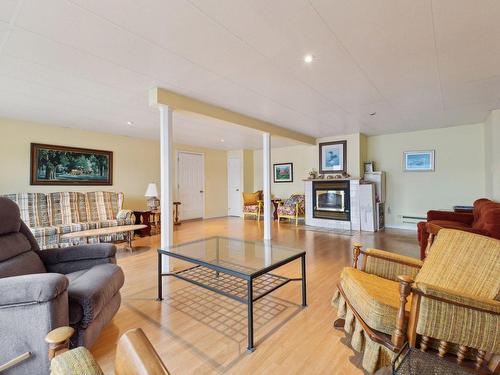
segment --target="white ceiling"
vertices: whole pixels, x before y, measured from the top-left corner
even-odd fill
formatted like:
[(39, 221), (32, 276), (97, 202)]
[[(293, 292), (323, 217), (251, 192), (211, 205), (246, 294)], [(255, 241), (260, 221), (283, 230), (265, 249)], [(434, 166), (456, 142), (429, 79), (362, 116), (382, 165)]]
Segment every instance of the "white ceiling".
[[(150, 87), (159, 86), (317, 137), (360, 131), (370, 135), (471, 123), (483, 121), (489, 110), (500, 107), (500, 1), (495, 0), (184, 0), (0, 0), (0, 116), (18, 118), (127, 135), (154, 138), (159, 135), (157, 111), (148, 107), (147, 92)], [(174, 132), (176, 142), (220, 148), (260, 147), (260, 137), (257, 132), (186, 114), (176, 114)], [(307, 66), (302, 59), (307, 52), (315, 55), (313, 63)], [(278, 139), (275, 145), (287, 145), (286, 141)]]

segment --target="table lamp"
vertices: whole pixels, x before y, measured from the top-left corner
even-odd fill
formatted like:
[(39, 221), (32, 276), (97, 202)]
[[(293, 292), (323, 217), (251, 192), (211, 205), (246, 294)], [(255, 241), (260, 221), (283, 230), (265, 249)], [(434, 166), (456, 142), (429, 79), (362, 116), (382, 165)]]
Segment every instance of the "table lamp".
[(159, 206), (158, 192), (157, 187), (155, 183), (149, 183), (146, 191), (144, 195), (147, 199), (147, 205), (150, 210), (157, 210)]

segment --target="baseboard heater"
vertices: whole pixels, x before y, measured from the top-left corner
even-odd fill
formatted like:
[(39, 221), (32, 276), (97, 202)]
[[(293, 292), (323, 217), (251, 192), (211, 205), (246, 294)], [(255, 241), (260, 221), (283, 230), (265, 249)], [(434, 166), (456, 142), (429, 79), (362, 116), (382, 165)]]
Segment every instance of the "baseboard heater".
[(409, 224), (416, 224), (421, 221), (426, 221), (427, 219), (426, 217), (412, 216), (403, 215), (402, 218), (402, 223)]

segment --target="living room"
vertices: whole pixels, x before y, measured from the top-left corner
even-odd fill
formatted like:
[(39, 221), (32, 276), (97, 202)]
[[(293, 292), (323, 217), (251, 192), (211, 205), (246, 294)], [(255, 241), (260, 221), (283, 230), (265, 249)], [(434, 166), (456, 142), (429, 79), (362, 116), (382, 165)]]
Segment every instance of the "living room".
[(492, 2), (325, 2), (176, 1), (141, 3), (58, 1), (43, 2), (7, 0), (0, 5), (0, 197), (0, 343), (0, 373), (83, 374), (297, 373), (318, 374), (407, 373), (404, 366), (415, 366), (417, 373), (499, 373), (500, 302), (500, 100), (498, 89), (499, 4)]

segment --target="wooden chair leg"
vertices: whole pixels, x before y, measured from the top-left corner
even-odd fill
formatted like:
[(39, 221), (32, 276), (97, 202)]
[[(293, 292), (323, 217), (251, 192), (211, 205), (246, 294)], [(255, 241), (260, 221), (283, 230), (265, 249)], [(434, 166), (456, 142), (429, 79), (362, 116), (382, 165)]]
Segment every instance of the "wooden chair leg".
[(485, 351), (481, 350), (479, 350), (476, 356), (476, 361), (475, 365), (476, 369), (480, 369), (482, 367), (486, 353)]
[(457, 363), (461, 364), (463, 361), (466, 355), (468, 349), (466, 346), (460, 345), (459, 348), (457, 355)]
[(343, 318), (337, 318), (334, 322), (333, 324), (334, 328), (340, 330), (344, 328), (345, 323), (345, 319)]
[(446, 355), (448, 347), (448, 342), (444, 341), (440, 341), (439, 347), (438, 350), (439, 354), (438, 354), (440, 358), (442, 358)]
[(413, 279), (409, 276), (405, 275), (401, 275), (397, 277), (399, 281), (400, 304), (399, 306), (396, 323), (396, 328), (393, 333), (391, 339), (392, 343), (399, 348), (404, 344), (406, 335), (405, 333), (407, 324), (406, 319), (405, 307), (407, 302), (408, 297), (411, 292), (411, 284), (413, 283)]
[(422, 352), (426, 352), (428, 348), (430, 339), (428, 336), (422, 336), (421, 342), (420, 345), (420, 349)]

